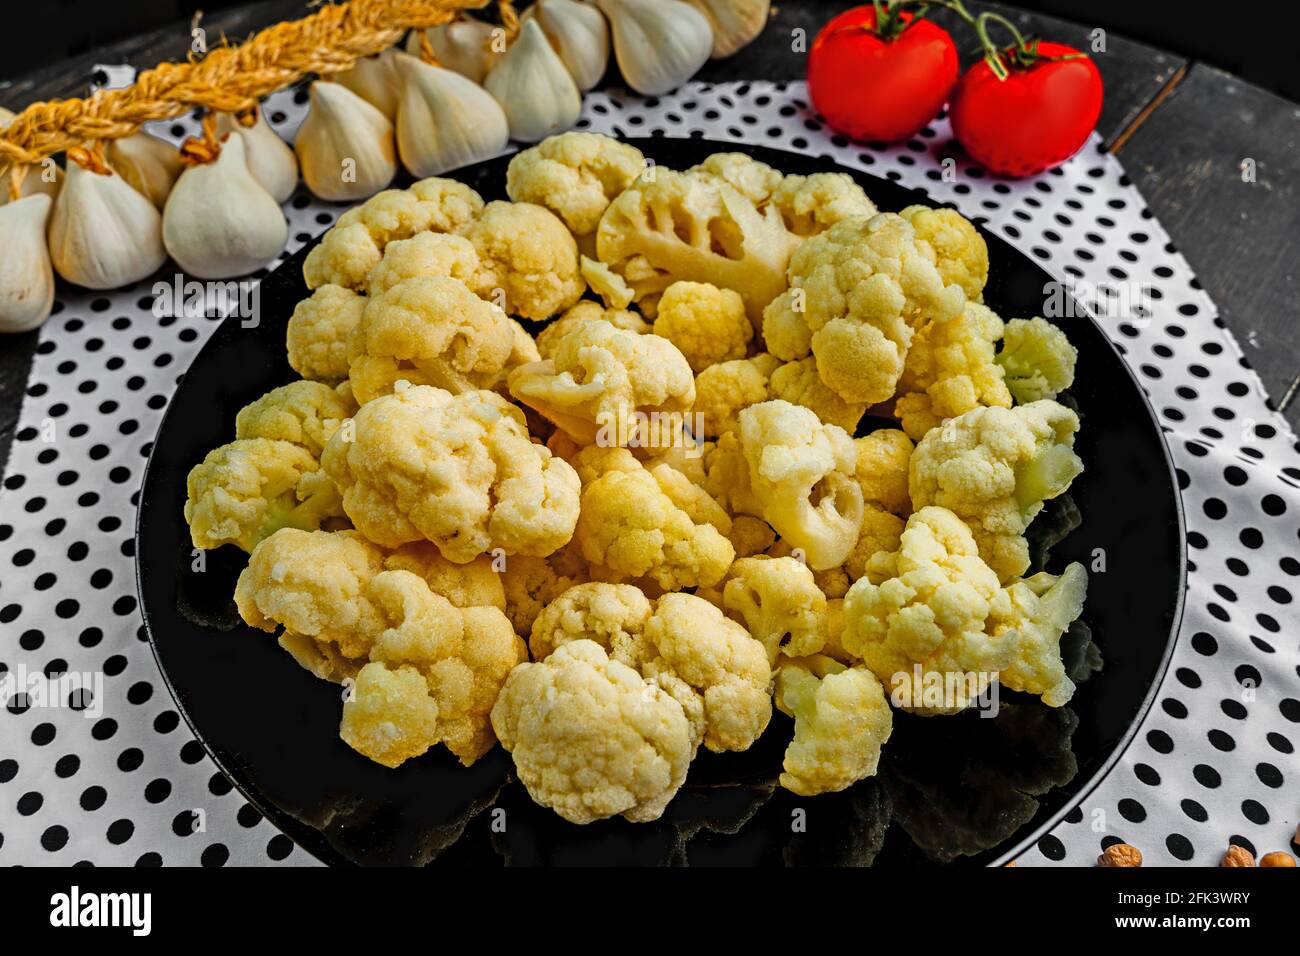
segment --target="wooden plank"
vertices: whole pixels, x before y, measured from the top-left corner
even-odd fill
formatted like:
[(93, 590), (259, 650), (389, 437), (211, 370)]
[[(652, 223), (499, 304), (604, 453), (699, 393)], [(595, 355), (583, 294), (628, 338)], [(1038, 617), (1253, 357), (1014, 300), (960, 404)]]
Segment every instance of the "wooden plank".
[[(1300, 231), (1300, 106), (1216, 69), (1196, 63), (1157, 111), (1138, 127), (1118, 155), (1158, 219), (1162, 222), (1216, 304), (1271, 396), (1279, 405), (1300, 374), (1300, 338), (1294, 331), (1300, 287), (1297, 240)], [(1291, 422), (1300, 424), (1300, 403), (1291, 400), (1283, 410)], [(1255, 182), (1243, 182), (1242, 162), (1249, 159), (1255, 163)]]

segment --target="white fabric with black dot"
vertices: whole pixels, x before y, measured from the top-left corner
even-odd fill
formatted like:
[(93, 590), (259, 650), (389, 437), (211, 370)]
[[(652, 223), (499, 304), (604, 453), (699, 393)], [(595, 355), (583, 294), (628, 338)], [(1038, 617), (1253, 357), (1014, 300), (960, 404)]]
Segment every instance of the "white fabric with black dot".
[[(1261, 852), (1288, 847), (1295, 831), (1300, 721), (1300, 629), (1293, 598), (1300, 585), (1300, 455), (1286, 423), (1266, 406), (1261, 386), (1189, 268), (1113, 157), (1101, 153), (1095, 140), (1067, 165), (1030, 183), (997, 182), (964, 164), (946, 181), (940, 164), (949, 126), (940, 119), (913, 142), (881, 150), (834, 138), (811, 117), (803, 84), (689, 85), (657, 101), (593, 93), (586, 98), (583, 126), (604, 132), (756, 142), (818, 155), (925, 191), (1004, 236), (1055, 274), (1102, 282), (1120, 275), (1154, 288), (1151, 322), (1107, 328), (1138, 374), (1166, 428), (1186, 506), (1191, 566), (1186, 614), (1173, 661), (1153, 708), (1122, 759), (1099, 788), (1019, 862), (1089, 865), (1110, 842), (1129, 841), (1152, 863), (1214, 865), (1229, 839)], [(204, 865), (314, 862), (234, 793), (177, 715), (145, 640), (134, 588), (132, 533), (137, 489), (153, 437), (176, 380), (216, 324), (210, 320), (154, 318), (148, 284), (108, 294), (82, 293), (63, 285), (39, 346), (0, 496), (0, 669), (103, 671), (102, 717), (91, 720), (68, 708), (8, 706), (0, 714), (0, 864)], [(341, 210), (299, 191), (286, 205), (291, 253), (332, 224)], [(289, 140), (306, 110), (303, 91), (272, 96), (264, 109), (273, 127)], [(175, 142), (199, 130), (189, 117), (155, 130)], [(192, 808), (204, 808), (205, 831), (191, 833)], [(57, 440), (41, 440), (51, 421)]]

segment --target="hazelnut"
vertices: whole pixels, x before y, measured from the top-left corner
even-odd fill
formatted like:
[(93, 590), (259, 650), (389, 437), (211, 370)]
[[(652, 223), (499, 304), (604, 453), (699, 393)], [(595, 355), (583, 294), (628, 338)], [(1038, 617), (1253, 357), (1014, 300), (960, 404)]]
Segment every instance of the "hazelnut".
[(1267, 854), (1262, 857), (1259, 862), (1259, 867), (1296, 867), (1297, 863), (1291, 854), (1283, 851), (1275, 851)]
[(1142, 863), (1142, 854), (1136, 847), (1121, 843), (1108, 846), (1098, 859), (1098, 865), (1106, 867), (1140, 867)]
[(1256, 867), (1255, 857), (1246, 849), (1237, 845), (1230, 845), (1221, 862), (1221, 867)]

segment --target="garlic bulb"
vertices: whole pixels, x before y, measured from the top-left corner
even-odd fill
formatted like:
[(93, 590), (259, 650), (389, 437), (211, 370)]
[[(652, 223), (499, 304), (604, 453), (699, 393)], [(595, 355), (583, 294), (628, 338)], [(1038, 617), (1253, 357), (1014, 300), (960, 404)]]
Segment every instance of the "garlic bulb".
[(265, 120), (262, 111), (259, 106), (256, 111), (256, 121), (251, 127), (245, 127), (230, 114), (219, 114), (217, 121), (217, 133), (223, 137), (230, 132), (237, 132), (244, 141), (245, 162), (248, 170), (277, 203), (283, 203), (291, 196), (298, 182), (298, 167), (293, 151)]
[[(39, 167), (34, 166), (28, 169), (20, 188), (20, 198), (38, 194), (48, 195), (53, 200), (57, 195), (63, 179), (63, 172), (50, 158)], [(9, 183), (7, 174), (0, 178), (0, 207), (9, 202)], [(5, 129), (13, 120), (16, 114), (0, 106), (0, 130)]]
[(359, 58), (352, 68), (334, 75), (329, 78), (345, 87), (379, 110), (390, 120), (395, 119), (399, 94), (399, 83), (394, 60), (394, 51), (388, 50), (376, 56)]
[(724, 58), (733, 54), (757, 37), (769, 20), (770, 0), (686, 0), (706, 17), (713, 31), (712, 58)]
[(311, 108), (299, 130), (295, 145), (304, 180), (313, 194), (324, 199), (338, 201), (366, 198), (386, 187), (394, 177), (397, 169), (393, 125), (380, 110), (349, 88), (334, 82), (317, 81), (311, 85)]
[(231, 135), (224, 140), (219, 157), (211, 162), (186, 168), (174, 186), (163, 211), (162, 234), (167, 251), (186, 273), (197, 278), (214, 279), (244, 275), (267, 263), (282, 251), (288, 236), (288, 226), (278, 203), (251, 174), (245, 160), (245, 138)]
[(66, 180), (54, 205), (48, 231), (49, 252), (54, 269), (68, 281), (90, 289), (114, 289), (153, 274), (166, 259), (161, 237), (159, 212), (152, 202), (133, 188), (116, 172), (100, 173), (86, 169), (75, 162), (69, 162)]
[(160, 210), (165, 203), (167, 196), (184, 166), (177, 147), (147, 133), (141, 132), (130, 136), (110, 141), (105, 154), (108, 163), (129, 185), (148, 199)]
[(682, 0), (596, 0), (609, 20), (617, 62), (625, 79), (633, 89), (645, 95), (660, 95), (677, 87), (694, 75), (710, 56), (713, 42), (712, 31), (707, 19), (694, 7)]
[(535, 18), (523, 23), (516, 39), (488, 74), (484, 85), (505, 111), (511, 138), (531, 143), (570, 128), (577, 120), (581, 111), (581, 94), (560, 57), (552, 47)]
[(428, 177), (496, 155), (506, 146), (509, 134), (506, 116), (492, 95), (475, 83), (456, 72), (427, 64), (412, 56), (399, 53), (396, 58), (402, 85), (396, 127), (398, 152), (404, 165), (416, 177)]
[[(426, 30), (433, 53), (439, 65), (467, 77), (476, 83), (481, 83), (496, 59), (505, 50), (505, 35), (503, 29), (478, 20), (464, 18)], [(406, 45), (407, 52), (418, 58), (421, 54), (419, 31), (413, 31)]]
[(18, 199), (0, 207), (0, 235), (5, 236), (5, 253), (0, 258), (0, 333), (22, 332), (38, 327), (49, 315), (53, 304), (54, 286), (52, 270), (46, 244), (46, 223), (53, 203), (48, 195), (41, 193)]
[(593, 88), (603, 76), (607, 66), (609, 51), (608, 26), (603, 14), (593, 6), (574, 0), (539, 0), (522, 15), (525, 21), (535, 18), (572, 76), (579, 90), (584, 92)]

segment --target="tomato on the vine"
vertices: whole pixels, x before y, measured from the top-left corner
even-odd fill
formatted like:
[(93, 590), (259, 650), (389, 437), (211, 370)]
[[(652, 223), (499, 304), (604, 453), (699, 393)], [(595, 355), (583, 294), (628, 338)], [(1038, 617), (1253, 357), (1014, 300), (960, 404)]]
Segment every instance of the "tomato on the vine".
[(916, 19), (906, 10), (891, 10), (878, 29), (875, 7), (868, 5), (850, 9), (832, 19), (818, 34), (809, 52), (807, 77), (812, 104), (832, 128), (858, 140), (898, 141), (914, 135), (939, 113), (957, 81), (960, 61), (952, 37), (941, 27), (926, 18)]
[(953, 133), (971, 157), (991, 171), (1013, 177), (1028, 176), (1059, 165), (1077, 152), (1095, 127), (1102, 108), (1103, 85), (1099, 70), (1090, 58), (1067, 45), (1043, 41), (1027, 47), (1004, 52), (1005, 77), (1000, 78), (986, 58), (971, 66), (958, 83), (950, 104), (950, 117)]

